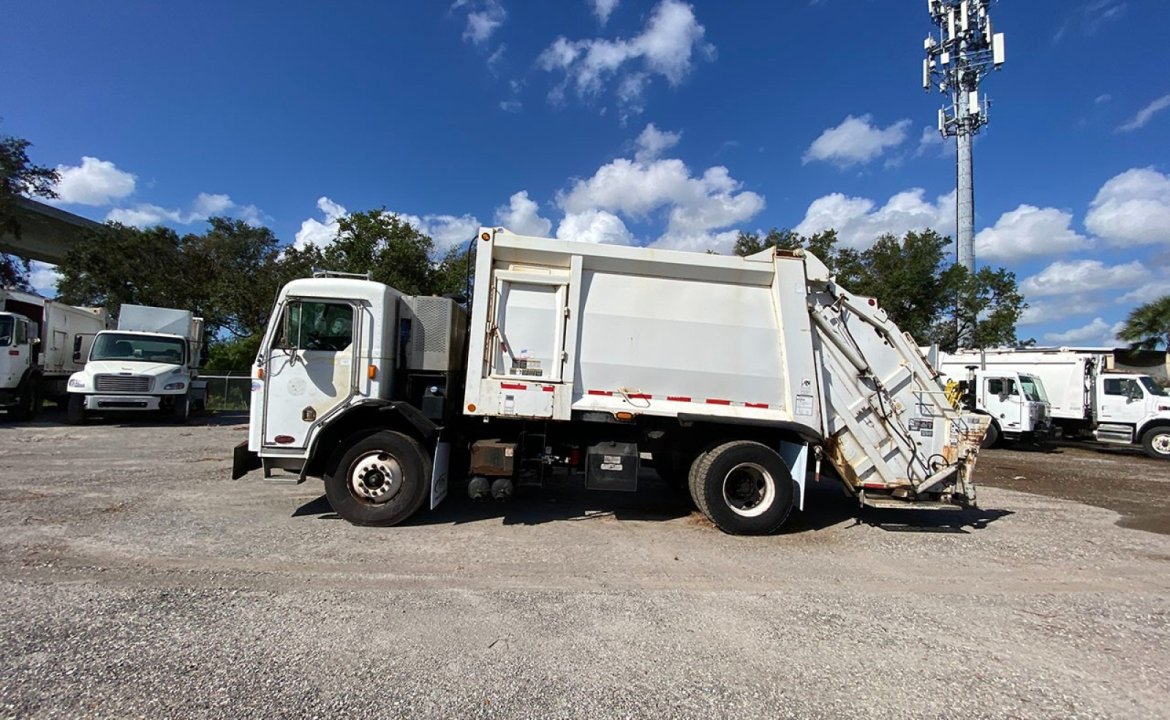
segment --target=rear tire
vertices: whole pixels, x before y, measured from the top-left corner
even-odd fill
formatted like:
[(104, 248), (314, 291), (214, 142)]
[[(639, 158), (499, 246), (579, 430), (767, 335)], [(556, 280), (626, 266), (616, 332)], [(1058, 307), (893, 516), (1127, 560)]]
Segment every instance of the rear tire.
[(697, 506), (717, 527), (730, 534), (751, 535), (764, 535), (776, 532), (789, 516), (793, 505), (794, 491), (792, 477), (785, 463), (775, 451), (760, 443), (752, 441), (732, 441), (718, 446), (696, 459), (689, 477), (691, 494)]
[(427, 498), (432, 463), (420, 444), (412, 438), (397, 432), (382, 430), (354, 441), (344, 441), (331, 458), (324, 478), (326, 495), (332, 507), (341, 517), (354, 524), (389, 526), (403, 522), (419, 510)]
[(1001, 440), (1001, 434), (998, 426), (993, 420), (989, 425), (987, 430), (980, 444), (980, 448), (993, 448), (1000, 444)]
[(1143, 450), (1151, 458), (1162, 460), (1170, 460), (1170, 426), (1158, 426), (1150, 429), (1144, 433), (1142, 440)]
[(87, 419), (87, 412), (84, 405), (84, 395), (73, 393), (69, 393), (66, 407), (66, 418), (68, 423), (72, 425), (80, 425), (85, 423)]
[(33, 419), (39, 411), (41, 404), (38, 386), (36, 380), (27, 380), (20, 393), (17, 405), (10, 411), (10, 415), (13, 420), (20, 421), (27, 421)]

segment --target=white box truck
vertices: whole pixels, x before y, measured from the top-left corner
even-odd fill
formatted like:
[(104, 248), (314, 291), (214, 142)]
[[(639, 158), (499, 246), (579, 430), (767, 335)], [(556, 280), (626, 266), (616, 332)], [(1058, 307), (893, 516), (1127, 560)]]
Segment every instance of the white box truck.
[(471, 495), (507, 497), (516, 484), (539, 484), (556, 473), (582, 476), (586, 487), (605, 490), (636, 490), (641, 453), (649, 453), (660, 475), (688, 489), (698, 507), (725, 532), (748, 534), (773, 533), (804, 500), (806, 476), (819, 476), (824, 460), (862, 505), (937, 508), (974, 505), (972, 473), (986, 418), (955, 410), (913, 340), (898, 330), (874, 300), (846, 292), (814, 256), (798, 251), (769, 251), (743, 258), (526, 237), (498, 228), (480, 228), (470, 317), (449, 298), (406, 296), (385, 285), (355, 278), (323, 276), (292, 281), (280, 291), (254, 368), (249, 438), (234, 450), (233, 477), (259, 467), (292, 471), (298, 480), (320, 475), (333, 510), (352, 523), (392, 525), (444, 499), (450, 477), (467, 478)]
[(1052, 432), (1051, 408), (1044, 383), (1038, 375), (1027, 370), (981, 365), (977, 359), (966, 353), (940, 353), (936, 365), (948, 387), (955, 383), (961, 402), (967, 409), (986, 414), (991, 421), (982, 443), (983, 447), (995, 447), (1001, 440), (1035, 442), (1047, 440)]
[(185, 310), (124, 304), (120, 308), (116, 329), (98, 333), (87, 353), (78, 345), (74, 358), (85, 359), (84, 367), (69, 378), (67, 416), (69, 423), (82, 423), (93, 414), (114, 411), (163, 411), (179, 422), (185, 422), (192, 408), (198, 409), (204, 400), (196, 382), (203, 344), (203, 320)]
[(109, 327), (108, 316), (103, 309), (71, 306), (27, 292), (0, 288), (0, 409), (6, 410), (11, 419), (26, 420), (36, 416), (45, 397), (60, 402), (66, 398), (66, 382), (71, 374), (83, 366), (73, 358), (73, 346), (88, 346), (98, 332)]
[(1088, 350), (1068, 348), (1023, 348), (969, 351), (953, 354), (947, 362), (976, 365), (987, 372), (1027, 374), (1040, 380), (1049, 400), (1053, 424), (1063, 435), (1073, 437), (1090, 437), (1102, 443), (1140, 445), (1149, 457), (1170, 460), (1170, 396), (1149, 375), (1111, 369), (1112, 351), (1107, 349)]

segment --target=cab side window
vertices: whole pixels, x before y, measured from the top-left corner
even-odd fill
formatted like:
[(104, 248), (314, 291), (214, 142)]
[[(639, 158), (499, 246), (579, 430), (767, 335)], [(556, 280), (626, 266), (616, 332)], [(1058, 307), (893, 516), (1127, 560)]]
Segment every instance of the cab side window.
[(15, 345), (25, 345), (28, 341), (28, 336), (27, 332), (28, 330), (27, 323), (21, 321), (17, 321), (15, 329)]
[(987, 380), (987, 387), (988, 393), (998, 395), (1012, 395), (1016, 394), (1015, 381), (1008, 378), (991, 378)]
[(1129, 378), (1113, 378), (1104, 380), (1104, 394), (1109, 395), (1132, 397), (1141, 397), (1143, 393), (1137, 381)]
[(286, 309), (281, 327), (274, 337), (273, 348), (288, 347), (306, 350), (333, 351), (340, 351), (350, 346), (353, 338), (353, 307), (347, 304), (316, 302), (300, 302), (289, 304)]

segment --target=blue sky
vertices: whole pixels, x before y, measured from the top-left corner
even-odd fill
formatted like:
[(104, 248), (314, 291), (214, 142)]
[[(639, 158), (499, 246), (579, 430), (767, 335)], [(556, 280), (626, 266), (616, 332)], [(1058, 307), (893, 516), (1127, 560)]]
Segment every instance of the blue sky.
[[(879, 234), (929, 226), (953, 235), (954, 154), (933, 128), (942, 96), (921, 91), (922, 41), (933, 28), (922, 0), (778, 0), (736, 3), (670, 0), (457, 0), (453, 2), (18, 2), (0, 0), (8, 31), (0, 50), (0, 132), (30, 139), (32, 160), (62, 170), (61, 207), (91, 218), (200, 231), (208, 214), (226, 214), (269, 225), (285, 243), (326, 242), (338, 213), (382, 207), (409, 216), (445, 247), (470, 237), (479, 224), (502, 224), (518, 231), (598, 241), (727, 252), (738, 229), (837, 227), (846, 243), (861, 247)], [(1163, 52), (1170, 4), (1161, 0), (1004, 0), (991, 5), (996, 28), (1007, 35), (1007, 64), (985, 82), (992, 122), (975, 141), (977, 262), (1014, 270), (1031, 305), (1018, 332), (1043, 344), (1102, 345), (1131, 307), (1170, 291), (1170, 62)], [(50, 286), (52, 274), (41, 267), (36, 282)]]

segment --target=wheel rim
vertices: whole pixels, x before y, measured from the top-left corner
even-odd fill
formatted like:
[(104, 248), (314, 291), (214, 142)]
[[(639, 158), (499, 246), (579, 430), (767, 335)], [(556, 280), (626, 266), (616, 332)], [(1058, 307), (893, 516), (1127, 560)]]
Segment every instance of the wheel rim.
[(754, 463), (740, 463), (727, 472), (722, 483), (722, 495), (726, 506), (735, 513), (744, 517), (756, 517), (767, 511), (774, 503), (776, 496), (776, 485), (774, 477), (763, 467)]
[(366, 453), (360, 456), (351, 464), (348, 476), (348, 485), (353, 496), (363, 502), (370, 504), (382, 504), (394, 498), (402, 488), (403, 471), (401, 465), (393, 455), (381, 450)]
[(1161, 432), (1152, 437), (1151, 446), (1155, 452), (1161, 455), (1170, 455), (1170, 432)]

